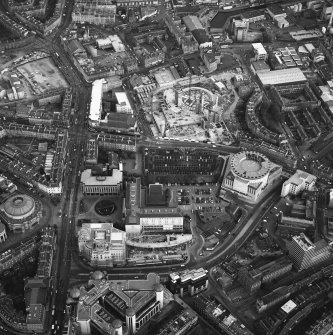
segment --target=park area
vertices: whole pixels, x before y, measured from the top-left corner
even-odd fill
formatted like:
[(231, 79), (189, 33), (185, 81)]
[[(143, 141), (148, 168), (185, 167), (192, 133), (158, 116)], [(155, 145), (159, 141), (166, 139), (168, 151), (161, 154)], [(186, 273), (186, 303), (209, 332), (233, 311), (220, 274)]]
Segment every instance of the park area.
[(69, 87), (67, 82), (60, 71), (54, 63), (50, 57), (46, 57), (30, 62), (28, 62), (22, 65), (17, 67), (18, 71), (22, 74), (31, 85), (34, 90), (38, 93), (42, 93), (47, 90), (55, 89), (65, 87)]

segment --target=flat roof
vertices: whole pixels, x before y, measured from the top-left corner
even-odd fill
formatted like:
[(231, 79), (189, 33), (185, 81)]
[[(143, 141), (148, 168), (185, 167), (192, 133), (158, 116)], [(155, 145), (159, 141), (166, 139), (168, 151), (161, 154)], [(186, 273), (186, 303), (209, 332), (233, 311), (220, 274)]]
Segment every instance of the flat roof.
[(296, 307), (298, 306), (291, 300), (287, 301), (281, 308), (282, 310), (288, 314)]
[(299, 82), (303, 82), (307, 81), (307, 79), (301, 70), (302, 69), (296, 68), (292, 68), (294, 69), (284, 69), (266, 72), (257, 74), (263, 86), (264, 85), (276, 85), (294, 83)]
[(124, 45), (118, 35), (109, 35), (108, 38), (111, 42), (113, 49), (114, 47), (115, 52), (121, 52), (125, 51), (125, 49)]
[(103, 81), (104, 80), (100, 79), (95, 81), (94, 81), (92, 85), (91, 101), (90, 108), (90, 112), (89, 116), (90, 120), (95, 121), (100, 121), (101, 111), (102, 93), (103, 95), (102, 89), (103, 85)]
[(264, 61), (262, 60), (258, 60), (260, 61), (256, 61), (252, 63), (254, 69), (257, 70), (270, 70), (270, 68), (268, 64)]
[(127, 94), (124, 92), (115, 92), (115, 95), (119, 105), (125, 105), (131, 108), (131, 106), (128, 99)]
[(81, 177), (81, 182), (86, 186), (101, 186), (106, 185), (104, 186), (111, 185), (117, 185), (122, 182), (123, 174), (123, 172), (117, 169), (113, 169), (112, 172), (112, 176), (101, 176), (103, 177), (96, 176), (92, 176), (91, 171), (91, 169), (87, 169), (82, 172)]
[(296, 170), (296, 172), (286, 181), (284, 182), (287, 184), (291, 183), (292, 184), (298, 185), (303, 183), (304, 182), (311, 183), (316, 181), (317, 177), (304, 171), (300, 170)]
[(188, 15), (188, 16), (183, 17), (183, 20), (185, 25), (190, 32), (196, 29), (204, 29), (200, 21), (197, 16), (192, 15)]
[(267, 54), (267, 52), (262, 43), (252, 43), (252, 47), (260, 54)]

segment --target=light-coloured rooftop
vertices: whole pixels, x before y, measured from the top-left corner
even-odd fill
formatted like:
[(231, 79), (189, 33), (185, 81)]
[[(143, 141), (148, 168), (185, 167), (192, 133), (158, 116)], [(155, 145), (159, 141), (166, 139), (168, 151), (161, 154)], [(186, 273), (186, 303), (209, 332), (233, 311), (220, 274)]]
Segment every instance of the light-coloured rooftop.
[(295, 67), (295, 68), (284, 69), (266, 72), (260, 73), (257, 74), (263, 86), (264, 85), (276, 85), (287, 84), (292, 83), (303, 82), (307, 81), (307, 79), (300, 68)]
[(267, 52), (262, 43), (252, 43), (252, 47), (256, 50), (257, 53), (261, 55), (266, 54), (267, 54)]
[(272, 165), (268, 158), (262, 154), (257, 152), (244, 151), (236, 154), (232, 156), (230, 163), (231, 169), (233, 173), (242, 178), (252, 180), (261, 178), (268, 174), (272, 167)]
[(287, 184), (291, 184), (300, 185), (304, 183), (306, 183), (310, 184), (316, 181), (317, 177), (304, 171), (300, 170), (296, 170), (295, 174), (290, 177), (285, 183)]
[(103, 81), (104, 80), (101, 79), (94, 81), (92, 87), (91, 99), (90, 112), (89, 117), (91, 121), (99, 121), (101, 116), (101, 110), (102, 96), (103, 92), (102, 91), (103, 85)]
[(92, 170), (91, 169), (87, 169), (82, 172), (81, 177), (81, 183), (82, 183), (86, 186), (101, 186), (106, 185), (104, 186), (111, 185), (117, 185), (122, 182), (123, 176), (123, 172), (117, 169), (113, 169), (112, 172), (112, 176), (92, 176), (91, 172)]

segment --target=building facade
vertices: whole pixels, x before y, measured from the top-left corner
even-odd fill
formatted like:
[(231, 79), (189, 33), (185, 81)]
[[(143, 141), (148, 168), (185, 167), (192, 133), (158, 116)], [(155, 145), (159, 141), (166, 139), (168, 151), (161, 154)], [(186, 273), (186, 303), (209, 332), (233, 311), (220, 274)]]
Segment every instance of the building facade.
[(23, 194), (17, 194), (7, 199), (4, 203), (0, 205), (0, 216), (3, 222), (7, 224), (10, 230), (16, 233), (23, 232), (27, 229), (30, 229), (34, 226), (39, 223), (40, 218), (42, 215), (42, 203), (39, 201), (27, 195)]
[(284, 197), (290, 194), (295, 195), (299, 194), (300, 193), (305, 190), (309, 190), (310, 191), (314, 190), (315, 185), (317, 178), (317, 177), (306, 172), (301, 170), (297, 170), (295, 174), (292, 176), (286, 181), (283, 184), (281, 192), (281, 196)]
[[(158, 275), (151, 273), (147, 275), (147, 279), (133, 280), (124, 281), (118, 279), (116, 283), (102, 278), (103, 276), (91, 280), (92, 290), (87, 290), (82, 287), (77, 308), (77, 321), (80, 326), (81, 334), (86, 335), (91, 334), (91, 326), (95, 325), (107, 333), (113, 335), (121, 335), (123, 330), (126, 329), (128, 334), (135, 334), (155, 315), (164, 307), (166, 290), (160, 283), (160, 279)], [(116, 318), (117, 322), (110, 322)]]
[(299, 236), (293, 236), (291, 242), (288, 247), (289, 255), (294, 263), (294, 267), (299, 271), (309, 268), (322, 262), (332, 257), (332, 249), (331, 245), (324, 240), (320, 240), (314, 243), (312, 243), (308, 237), (304, 234), (300, 234)]
[(88, 169), (83, 171), (81, 175), (81, 189), (83, 194), (88, 196), (103, 195), (112, 195), (110, 194), (116, 195), (120, 194), (122, 189), (123, 175), (123, 168), (122, 163), (119, 163), (119, 169), (112, 169), (112, 175), (92, 175), (92, 169)]
[(229, 162), (226, 175), (223, 181), (223, 187), (225, 190), (229, 190), (251, 201), (257, 201), (263, 192), (276, 180), (281, 176), (282, 171), (282, 167), (273, 163), (265, 156), (257, 152), (245, 151), (232, 155)]
[(94, 266), (112, 266), (115, 264), (123, 264), (126, 259), (126, 233), (118, 229), (114, 228), (112, 223), (84, 223), (79, 232), (78, 241), (80, 254)]
[(198, 268), (200, 269), (187, 270), (177, 273), (170, 273), (169, 278), (168, 287), (172, 293), (177, 293), (182, 297), (186, 294), (193, 296), (207, 289), (208, 285), (208, 279), (207, 270), (202, 268)]

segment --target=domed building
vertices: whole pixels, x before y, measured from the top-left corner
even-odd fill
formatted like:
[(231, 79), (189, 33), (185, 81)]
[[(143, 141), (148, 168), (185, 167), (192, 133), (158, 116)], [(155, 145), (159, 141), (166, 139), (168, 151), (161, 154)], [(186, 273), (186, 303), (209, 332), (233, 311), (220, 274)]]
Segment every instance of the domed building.
[(9, 229), (14, 232), (23, 232), (27, 229), (31, 228), (35, 225), (39, 223), (40, 218), (42, 214), (42, 204), (38, 201), (27, 195), (23, 194), (16, 194), (9, 198), (4, 203), (0, 205), (0, 213), (1, 219), (4, 223), (8, 225)]
[(264, 191), (267, 190), (274, 181), (281, 176), (282, 171), (282, 167), (272, 162), (264, 155), (258, 152), (252, 151), (244, 151), (233, 155), (230, 157), (223, 184), (223, 189), (232, 191), (244, 199), (252, 202), (256, 202)]

